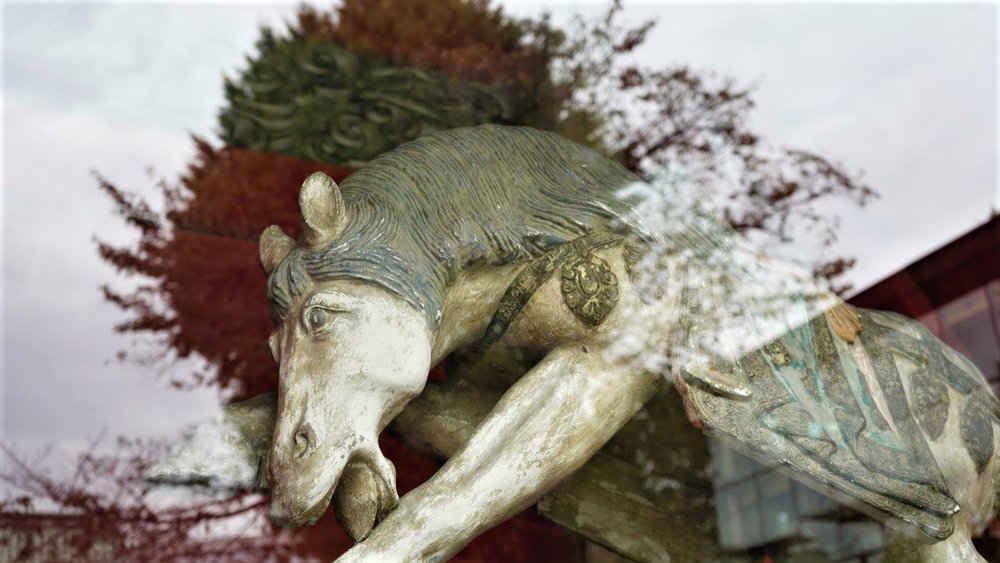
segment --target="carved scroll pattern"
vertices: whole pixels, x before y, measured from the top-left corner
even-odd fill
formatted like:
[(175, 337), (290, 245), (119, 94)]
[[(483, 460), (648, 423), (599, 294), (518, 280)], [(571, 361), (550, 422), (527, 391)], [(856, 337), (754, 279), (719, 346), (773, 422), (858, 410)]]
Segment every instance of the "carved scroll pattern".
[(276, 39), (265, 35), (258, 59), (252, 61), (238, 82), (226, 81), (226, 96), (230, 104), (220, 115), (223, 141), (232, 145), (343, 165), (359, 165), (407, 141), (436, 130), (493, 122), (507, 122), (515, 117), (508, 93), (500, 89), (451, 79), (441, 74), (392, 64), (358, 54), (336, 45), (321, 41)]
[[(981, 467), (993, 456), (992, 424), (999, 409), (987, 389), (954, 362), (943, 349), (943, 344), (920, 327), (909, 328), (914, 321), (899, 321), (882, 313), (859, 311), (861, 329), (850, 343), (831, 330), (830, 320), (822, 314), (730, 364), (715, 362), (708, 369), (722, 372), (719, 379), (749, 381), (751, 394), (743, 398), (719, 392), (690, 378), (682, 382), (696, 417), (724, 441), (749, 453), (787, 465), (822, 488), (830, 486), (887, 514), (909, 522), (932, 538), (944, 539), (954, 527), (951, 517), (958, 509), (926, 441), (940, 435), (941, 417), (947, 418), (947, 404), (922, 412), (917, 409), (947, 396), (946, 386), (968, 396), (960, 423), (962, 437), (974, 461)], [(907, 397), (895, 354), (909, 355), (916, 365), (910, 385), (913, 405)], [(855, 357), (867, 357), (867, 366)]]
[(994, 453), (994, 439), (993, 426), (991, 422), (990, 405), (984, 397), (977, 395), (969, 398), (960, 418), (960, 429), (964, 444), (975, 465), (978, 472), (982, 472)]

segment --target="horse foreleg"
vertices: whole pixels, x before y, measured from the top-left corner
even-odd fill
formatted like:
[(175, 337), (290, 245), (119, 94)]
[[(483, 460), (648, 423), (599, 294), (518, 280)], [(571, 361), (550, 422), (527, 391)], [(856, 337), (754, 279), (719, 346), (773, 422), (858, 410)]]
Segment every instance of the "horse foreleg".
[(451, 556), (479, 534), (528, 507), (578, 469), (604, 445), (656, 390), (659, 378), (607, 362), (597, 351), (578, 346), (554, 350), (539, 364), (525, 375), (506, 393), (468, 441), (429, 481), (403, 497), (395, 510), (373, 530), (370, 536), (346, 553), (339, 561), (441, 561)]

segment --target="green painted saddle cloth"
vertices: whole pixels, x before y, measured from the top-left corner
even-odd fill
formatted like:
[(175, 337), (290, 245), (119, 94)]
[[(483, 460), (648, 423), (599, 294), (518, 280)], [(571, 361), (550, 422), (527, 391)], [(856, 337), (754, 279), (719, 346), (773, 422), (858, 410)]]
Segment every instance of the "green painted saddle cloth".
[[(784, 467), (819, 488), (847, 494), (846, 502), (903, 520), (937, 541), (948, 537), (953, 531), (952, 515), (959, 511), (927, 441), (942, 438), (949, 415), (959, 417), (960, 439), (978, 471), (982, 471), (994, 454), (993, 423), (1000, 414), (1000, 407), (975, 366), (932, 335), (923, 325), (893, 313), (859, 310), (842, 303), (729, 362), (718, 359), (682, 371), (678, 383), (686, 398), (690, 416), (712, 434), (761, 460)], [(789, 303), (788, 307), (805, 307), (801, 301)], [(951, 402), (957, 398), (958, 408), (950, 411)], [(742, 392), (725, 392), (734, 386)]]

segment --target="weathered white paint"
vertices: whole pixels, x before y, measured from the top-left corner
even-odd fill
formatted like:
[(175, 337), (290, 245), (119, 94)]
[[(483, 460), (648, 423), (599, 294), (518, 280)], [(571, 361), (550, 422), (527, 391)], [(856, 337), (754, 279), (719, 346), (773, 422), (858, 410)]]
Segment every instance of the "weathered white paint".
[[(372, 285), (343, 280), (318, 283), (294, 308), (270, 340), (281, 371), (277, 415), (269, 461), (275, 521), (285, 525), (309, 524), (323, 514), (347, 465), (368, 470), (345, 479), (347, 494), (360, 496), (346, 525), (354, 537), (366, 538), (343, 556), (342, 561), (437, 561), (454, 554), (478, 534), (527, 507), (579, 468), (640, 408), (677, 366), (697, 365), (707, 354), (733, 358), (840, 302), (801, 269), (761, 255), (741, 240), (695, 272), (676, 267), (689, 256), (650, 253), (640, 269), (639, 279), (653, 286), (640, 293), (630, 282), (621, 247), (600, 252), (619, 281), (619, 304), (597, 328), (582, 324), (565, 305), (556, 275), (538, 289), (498, 344), (545, 358), (510, 388), (464, 446), (429, 481), (397, 501), (392, 467), (377, 448), (377, 434), (423, 387), (429, 367), (453, 351), (475, 344), (481, 337), (503, 293), (518, 272), (516, 266), (462, 271), (446, 290), (441, 328), (430, 332), (422, 315), (396, 296)], [(993, 500), (995, 459), (981, 477), (975, 474), (957, 431), (957, 414), (953, 412), (947, 430), (933, 450), (964, 510), (955, 525), (961, 532), (933, 547), (929, 557), (964, 557), (972, 553), (967, 531), (981, 524)], [(751, 276), (737, 297), (763, 304), (753, 313), (755, 325), (675, 334), (679, 316), (692, 306), (679, 289), (703, 286), (707, 294), (695, 298), (712, 300), (718, 287), (706, 282), (722, 264)], [(339, 229), (336, 217), (306, 216), (307, 244), (325, 240)], [(661, 232), (693, 227), (687, 221), (700, 219), (669, 198)], [(304, 211), (317, 200), (336, 202), (335, 184), (309, 180), (316, 188), (300, 198)], [(270, 250), (289, 248), (283, 235), (265, 233), (261, 248), (265, 267), (279, 257)], [(805, 296), (807, 307), (791, 319), (780, 297)], [(745, 391), (739, 382), (711, 381), (718, 393), (736, 395)], [(693, 343), (683, 339), (700, 334), (710, 340)], [(372, 512), (385, 518), (373, 528)], [(654, 205), (650, 213), (665, 213)]]
[(256, 464), (258, 456), (240, 428), (227, 418), (220, 419), (197, 426), (186, 439), (174, 447), (166, 457), (150, 469), (146, 476), (150, 481), (176, 484), (203, 483), (224, 488), (251, 489), (257, 485), (258, 468)]
[[(430, 365), (430, 335), (422, 315), (387, 292), (363, 283), (340, 281), (320, 284), (312, 295), (296, 308), (271, 338), (280, 369), (277, 417), (269, 461), (272, 489), (272, 518), (281, 525), (301, 525), (313, 523), (327, 507), (341, 472), (349, 462), (367, 463), (377, 477), (379, 506), (388, 511), (396, 502), (394, 470), (378, 449), (377, 437), (391, 419), (422, 390)], [(309, 326), (308, 319), (314, 310), (322, 310), (327, 320), (320, 326)]]

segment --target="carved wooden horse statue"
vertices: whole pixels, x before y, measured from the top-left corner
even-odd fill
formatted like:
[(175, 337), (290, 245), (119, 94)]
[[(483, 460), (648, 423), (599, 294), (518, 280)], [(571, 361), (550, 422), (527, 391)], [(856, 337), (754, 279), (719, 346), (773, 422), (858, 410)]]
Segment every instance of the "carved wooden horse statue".
[[(685, 199), (677, 185), (641, 182), (618, 165), (553, 134), (522, 128), (486, 126), (430, 134), (381, 156), (338, 186), (320, 172), (306, 179), (299, 194), (304, 234), (295, 242), (274, 225), (262, 234), (260, 247), (276, 327), (269, 344), (281, 373), (266, 469), (272, 493), (272, 519), (285, 526), (308, 525), (321, 516), (336, 493), (339, 516), (358, 542), (342, 561), (418, 561), (447, 559), (479, 534), (534, 503), (586, 463), (666, 381), (674, 382), (694, 425), (747, 452), (772, 460), (794, 475), (919, 535), (918, 552), (929, 561), (978, 558), (969, 540), (996, 512), (998, 403), (975, 367), (916, 323), (895, 315), (857, 310), (840, 301), (796, 267), (765, 257)], [(501, 397), (468, 440), (430, 480), (400, 499), (395, 492), (394, 469), (377, 448), (378, 435), (424, 387), (429, 368), (454, 352), (475, 356), (496, 347), (511, 349), (537, 363)], [(271, 424), (265, 415), (255, 439)]]

